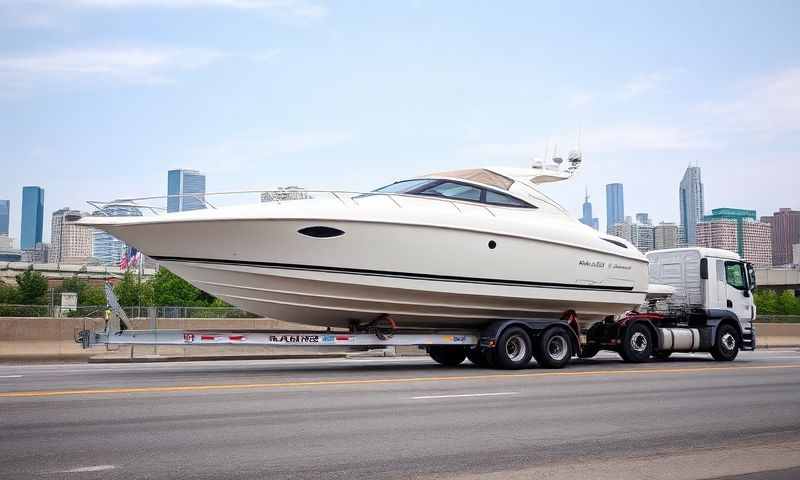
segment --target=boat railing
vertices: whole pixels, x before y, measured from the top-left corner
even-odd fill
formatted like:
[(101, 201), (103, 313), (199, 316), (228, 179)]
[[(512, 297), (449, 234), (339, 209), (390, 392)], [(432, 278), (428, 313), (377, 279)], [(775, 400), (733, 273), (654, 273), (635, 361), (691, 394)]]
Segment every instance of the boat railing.
[[(486, 204), (438, 196), (380, 192), (363, 192), (339, 190), (302, 190), (278, 189), (276, 190), (258, 190), (228, 191), (200, 194), (194, 193), (119, 199), (110, 201), (86, 201), (93, 209), (91, 216), (145, 216), (160, 215), (174, 211), (209, 209), (254, 203), (266, 203), (273, 202), (278, 204), (325, 199), (335, 200), (345, 206), (359, 207), (364, 199), (371, 197), (384, 197), (396, 208), (403, 208), (404, 200), (411, 199), (438, 202), (451, 205), (456, 212), (463, 213), (469, 206), (481, 208), (493, 216), (497, 214)], [(249, 201), (242, 201), (242, 197), (249, 197)]]

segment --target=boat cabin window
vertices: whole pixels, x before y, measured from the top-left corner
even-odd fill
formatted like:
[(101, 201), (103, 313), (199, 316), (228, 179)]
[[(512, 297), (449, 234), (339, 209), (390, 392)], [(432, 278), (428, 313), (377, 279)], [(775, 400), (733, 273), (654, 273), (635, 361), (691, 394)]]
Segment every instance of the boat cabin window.
[(418, 192), (423, 195), (430, 195), (462, 200), (473, 201), (481, 201), (482, 192), (479, 188), (469, 185), (452, 182), (443, 182)]
[(488, 190), (487, 189), (485, 202), (489, 204), (506, 206), (523, 207), (530, 207), (530, 205), (523, 201), (514, 197), (504, 194)]
[(415, 180), (406, 180), (397, 182), (375, 190), (375, 192), (388, 193), (407, 193), (412, 192), (425, 185), (428, 184), (434, 183), (434, 181), (427, 179), (417, 179)]

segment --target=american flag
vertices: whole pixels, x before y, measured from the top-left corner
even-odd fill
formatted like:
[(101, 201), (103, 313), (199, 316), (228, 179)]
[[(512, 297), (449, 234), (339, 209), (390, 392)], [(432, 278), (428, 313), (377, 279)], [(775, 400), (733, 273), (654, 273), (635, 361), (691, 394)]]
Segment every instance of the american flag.
[(136, 266), (141, 259), (141, 253), (134, 247), (128, 246), (126, 250), (120, 260), (120, 268), (124, 270)]

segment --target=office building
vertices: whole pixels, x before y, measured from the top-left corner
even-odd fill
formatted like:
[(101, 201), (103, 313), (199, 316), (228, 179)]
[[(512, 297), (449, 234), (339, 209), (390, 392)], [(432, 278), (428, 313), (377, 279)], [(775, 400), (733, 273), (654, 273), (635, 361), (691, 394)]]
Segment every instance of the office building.
[(654, 247), (656, 250), (676, 248), (679, 246), (679, 227), (674, 223), (667, 223), (663, 222), (654, 227)]
[(52, 213), (51, 234), (51, 245), (48, 257), (50, 263), (67, 264), (81, 264), (88, 263), (92, 255), (92, 229), (72, 223), (87, 214), (66, 207)]
[[(119, 266), (123, 255), (127, 249), (127, 245), (122, 241), (104, 231), (95, 229), (93, 230), (92, 251), (92, 256), (99, 261), (100, 264), (110, 266)], [(130, 202), (123, 200), (115, 201), (109, 206), (103, 209), (103, 214), (107, 216), (143, 216), (139, 208), (117, 205), (113, 203), (125, 204)]]
[(48, 256), (50, 244), (46, 243), (38, 243), (31, 249), (27, 249), (22, 251), (22, 261), (32, 263), (48, 263), (49, 259)]
[(624, 222), (615, 224), (613, 228), (612, 234), (616, 236), (624, 239), (630, 242), (643, 253), (653, 250), (655, 247), (655, 228), (651, 225), (644, 225), (633, 222), (631, 217), (626, 217)]
[(745, 260), (759, 267), (765, 267), (772, 266), (772, 229), (770, 224), (757, 221), (755, 210), (745, 210), (728, 208), (712, 209), (712, 214), (704, 217), (704, 221), (697, 224), (697, 245), (702, 247), (719, 248), (735, 252)]
[(44, 191), (41, 187), (35, 186), (24, 186), (22, 193), (20, 248), (23, 250), (32, 248), (38, 243), (42, 243), (43, 229), (44, 201)]
[(641, 225), (651, 225), (651, 222), (649, 218), (649, 214), (645, 213), (637, 213), (635, 217), (636, 219), (636, 223), (640, 224)]
[(619, 183), (615, 183), (606, 185), (607, 224), (607, 232), (613, 235), (614, 226), (618, 224), (624, 223), (625, 218), (624, 211), (624, 193), (623, 184)]
[(771, 216), (762, 217), (761, 222), (768, 223), (772, 226), (772, 241), (773, 263), (776, 266), (790, 265), (800, 263), (800, 259), (793, 255), (793, 245), (800, 243), (800, 211), (796, 211), (789, 208), (781, 208)]
[(680, 217), (680, 222), (684, 229), (684, 236), (682, 240), (686, 245), (693, 246), (697, 245), (696, 224), (703, 221), (705, 209), (704, 208), (704, 189), (701, 177), (701, 168), (689, 166), (686, 171), (679, 187)]
[(793, 260), (794, 258), (793, 265), (795, 267), (800, 266), (800, 243), (793, 245)]
[(0, 199), (0, 236), (10, 236), (9, 230), (10, 210), (10, 200), (4, 200)]
[(206, 208), (205, 200), (206, 186), (206, 176), (195, 170), (180, 169), (168, 171), (168, 189), (167, 212), (173, 212), (195, 210)]
[(589, 200), (588, 188), (587, 188), (585, 197), (585, 201), (582, 207), (582, 216), (580, 222), (595, 229), (595, 230), (599, 230), (599, 218), (593, 217), (593, 210), (591, 202)]

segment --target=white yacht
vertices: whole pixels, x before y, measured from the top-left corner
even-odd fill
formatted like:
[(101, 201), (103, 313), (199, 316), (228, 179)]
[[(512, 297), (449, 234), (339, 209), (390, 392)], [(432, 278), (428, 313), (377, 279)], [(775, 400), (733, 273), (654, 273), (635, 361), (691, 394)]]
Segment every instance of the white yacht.
[(574, 312), (583, 321), (620, 314), (643, 304), (648, 287), (648, 259), (626, 240), (602, 234), (582, 224), (535, 187), (539, 184), (567, 179), (580, 161), (578, 157), (571, 168), (480, 168), (438, 173), (406, 179), (364, 194), (330, 192), (329, 198), (282, 201), (150, 216), (120, 217), (98, 215), (81, 219), (78, 223), (102, 229), (121, 239), (201, 289), (233, 305), (258, 315), (310, 325), (345, 327), (389, 318), (402, 327), (478, 327), (500, 318), (530, 318), (560, 316)]

